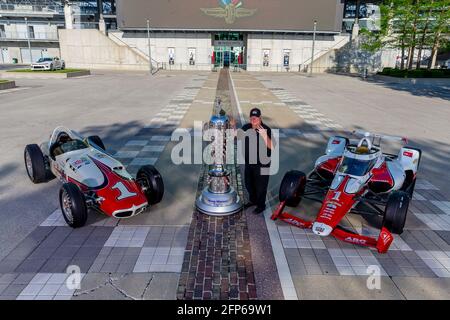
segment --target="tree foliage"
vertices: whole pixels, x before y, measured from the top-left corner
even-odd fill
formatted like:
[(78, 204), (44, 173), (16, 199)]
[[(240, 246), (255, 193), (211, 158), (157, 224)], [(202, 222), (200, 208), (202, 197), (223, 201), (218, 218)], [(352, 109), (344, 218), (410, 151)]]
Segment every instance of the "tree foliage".
[(416, 68), (420, 68), (424, 50), (431, 50), (431, 55), (428, 59), (428, 68), (434, 67), (436, 60), (436, 56), (440, 48), (447, 47), (450, 37), (450, 0), (384, 0), (380, 7), (381, 11), (381, 29), (377, 32), (371, 32), (367, 30), (361, 30), (361, 42), (364, 49), (374, 52), (384, 48), (388, 48), (399, 49), (401, 53), (401, 69), (407, 68), (412, 69), (414, 65), (413, 60), (416, 56)]

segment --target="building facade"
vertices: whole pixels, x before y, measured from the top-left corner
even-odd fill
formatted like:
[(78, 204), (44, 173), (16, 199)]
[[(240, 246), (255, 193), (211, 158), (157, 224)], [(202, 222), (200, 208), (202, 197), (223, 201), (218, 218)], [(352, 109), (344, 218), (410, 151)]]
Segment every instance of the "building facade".
[[(70, 23), (73, 28), (85, 29), (86, 28), (98, 28), (99, 14), (99, 6), (97, 1), (74, 1), (52, 0), (0, 0), (0, 63), (22, 63), (27, 64), (42, 57), (51, 56), (61, 56), (60, 49), (58, 30), (66, 28), (66, 23), (65, 14), (67, 10), (67, 6), (69, 3), (73, 11), (72, 15), (73, 19)], [(112, 0), (112, 6), (110, 1), (101, 2), (105, 16), (112, 15), (115, 23), (115, 15), (112, 14), (114, 7), (114, 0)], [(115, 28), (115, 25), (106, 19), (109, 27)]]
[(209, 70), (213, 67), (232, 66), (255, 71), (308, 71), (311, 67), (317, 71), (325, 71), (330, 68), (330, 59), (323, 58), (349, 43), (357, 11), (360, 25), (376, 30), (376, 20), (380, 18), (375, 1), (361, 0), (286, 0), (282, 1), (254, 0), (98, 0), (91, 1), (67, 0), (0, 0), (0, 45), (2, 52), (0, 63), (28, 63), (43, 56), (61, 56), (69, 66), (96, 68), (135, 69), (147, 69), (150, 57), (153, 65), (176, 70)]

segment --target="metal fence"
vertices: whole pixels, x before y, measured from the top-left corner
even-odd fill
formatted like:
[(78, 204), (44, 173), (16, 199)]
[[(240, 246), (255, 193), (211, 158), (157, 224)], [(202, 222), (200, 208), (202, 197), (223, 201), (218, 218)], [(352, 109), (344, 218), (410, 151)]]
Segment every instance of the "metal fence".
[(34, 5), (4, 4), (0, 4), (0, 13), (7, 13), (5, 12), (12, 13), (42, 13), (59, 14), (63, 14), (64, 10), (62, 5)]
[(27, 32), (0, 32), (0, 40), (27, 40), (28, 38), (31, 40), (55, 41), (58, 41), (58, 33), (56, 32), (29, 32), (27, 35)]

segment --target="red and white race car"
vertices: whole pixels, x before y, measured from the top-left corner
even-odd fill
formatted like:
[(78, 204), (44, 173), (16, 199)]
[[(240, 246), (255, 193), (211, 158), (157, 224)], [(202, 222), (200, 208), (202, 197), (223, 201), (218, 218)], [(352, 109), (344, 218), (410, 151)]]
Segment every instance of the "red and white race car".
[[(375, 248), (381, 253), (386, 253), (394, 239), (392, 233), (401, 234), (405, 224), (409, 203), (413, 193), (422, 152), (415, 148), (404, 146), (407, 139), (403, 138), (356, 132), (363, 135), (362, 139), (351, 142), (348, 138), (336, 136), (330, 138), (326, 150), (326, 154), (318, 158), (312, 171), (307, 175), (300, 171), (290, 171), (286, 173), (282, 181), (279, 192), (279, 199), (280, 203), (271, 218), (275, 220), (279, 219), (300, 228), (311, 228), (314, 233), (321, 236), (331, 235), (339, 239), (349, 243)], [(381, 230), (377, 238), (358, 234), (348, 230), (339, 225), (344, 216), (349, 212), (365, 215), (374, 215), (382, 218)], [(297, 207), (303, 197), (317, 201), (322, 204), (315, 221), (307, 221), (283, 211), (285, 207)], [(395, 140), (404, 142), (398, 155), (383, 153), (380, 146), (382, 140)]]
[(121, 163), (106, 153), (104, 144), (98, 136), (83, 137), (77, 133), (64, 127), (58, 127), (53, 132), (49, 141), (44, 143), (39, 146), (35, 144), (27, 145), (24, 152), (25, 166), (29, 177), (33, 183), (41, 183), (50, 181), (56, 177), (63, 182), (59, 195), (60, 206), (65, 220), (70, 227), (77, 228), (86, 224), (88, 209), (94, 209), (107, 215), (119, 218), (128, 218), (141, 213), (151, 205), (159, 203), (162, 199), (164, 192), (164, 185), (161, 175), (153, 166), (147, 165), (140, 168), (136, 177), (132, 177)]

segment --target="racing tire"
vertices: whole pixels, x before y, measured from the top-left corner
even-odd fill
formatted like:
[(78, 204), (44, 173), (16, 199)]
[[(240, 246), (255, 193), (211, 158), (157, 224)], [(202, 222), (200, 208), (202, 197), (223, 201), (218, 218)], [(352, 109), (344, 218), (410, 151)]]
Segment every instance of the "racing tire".
[(78, 187), (78, 186), (73, 183), (66, 183), (61, 186), (59, 196), (60, 206), (64, 219), (69, 226), (73, 228), (78, 228), (84, 226), (87, 220), (88, 211), (84, 195)]
[(137, 173), (136, 180), (141, 182), (145, 188), (144, 193), (146, 197), (149, 204), (154, 205), (158, 203), (162, 200), (164, 193), (164, 185), (163, 180), (161, 175), (155, 167), (150, 165), (146, 165), (141, 167)]
[(48, 177), (50, 180), (53, 175), (47, 173), (46, 164), (44, 156), (39, 146), (35, 144), (31, 144), (26, 146), (24, 152), (24, 158), (25, 166), (28, 176), (32, 182), (36, 184), (46, 182)]
[(293, 170), (286, 173), (282, 180), (279, 191), (279, 201), (281, 202), (285, 201), (286, 206), (291, 207), (296, 207), (300, 202), (305, 191), (306, 183), (306, 174), (300, 171)]
[(404, 226), (406, 221), (410, 199), (410, 197), (407, 192), (401, 191), (395, 191), (389, 195), (385, 209), (385, 212), (383, 222), (383, 226), (387, 228), (391, 232), (397, 234), (403, 233)]
[(93, 142), (94, 143), (104, 151), (106, 150), (105, 146), (101, 138), (100, 137), (95, 135), (96, 136), (90, 136), (89, 135), (88, 140)]

